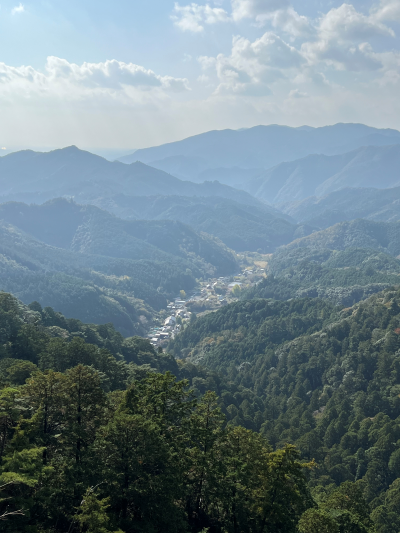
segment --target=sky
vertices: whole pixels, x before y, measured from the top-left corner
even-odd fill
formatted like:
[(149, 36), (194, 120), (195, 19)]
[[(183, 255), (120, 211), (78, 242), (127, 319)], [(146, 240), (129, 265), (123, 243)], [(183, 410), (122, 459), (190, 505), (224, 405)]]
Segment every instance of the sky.
[(352, 3), (330, 0), (216, 0), (193, 2), (162, 0), (56, 0), (27, 0), (20, 3), (13, 0), (2, 0), (0, 12), (0, 154), (19, 148), (48, 149), (75, 144), (81, 148), (119, 153), (169, 142), (214, 129), (243, 128), (264, 124), (304, 125), (319, 126), (341, 122), (359, 122), (382, 128), (400, 128), (400, 0), (356, 0)]

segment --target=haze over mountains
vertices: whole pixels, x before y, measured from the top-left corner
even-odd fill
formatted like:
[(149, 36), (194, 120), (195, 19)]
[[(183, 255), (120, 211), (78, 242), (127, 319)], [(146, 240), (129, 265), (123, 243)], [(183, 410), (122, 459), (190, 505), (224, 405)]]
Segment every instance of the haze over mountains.
[[(133, 163), (111, 162), (73, 146), (42, 154), (28, 150), (0, 157), (0, 199), (9, 199), (45, 205), (39, 206), (11, 202), (0, 206), (0, 219), (2, 223), (2, 253), (8, 270), (12, 260), (22, 268), (42, 272), (61, 273), (86, 280), (101, 291), (107, 282), (93, 278), (95, 272), (108, 276), (117, 276), (126, 270), (133, 274), (127, 276), (136, 280), (124, 296), (140, 298), (156, 310), (165, 305), (165, 297), (178, 289), (180, 276), (182, 288), (193, 287), (195, 277), (233, 273), (238, 266), (230, 250), (271, 253), (281, 246), (344, 250), (351, 248), (374, 249), (395, 256), (400, 254), (397, 224), (391, 223), (400, 219), (400, 176), (400, 133), (394, 130), (380, 130), (357, 124), (338, 124), (322, 128), (262, 126), (247, 130), (210, 132), (175, 143), (135, 152)], [(186, 167), (186, 176), (220, 178), (225, 184), (217, 180), (198, 183), (182, 179), (146, 164), (154, 162), (164, 160), (166, 171)], [(28, 281), (16, 291), (26, 302), (26, 285), (33, 286), (31, 273)], [(160, 277), (157, 264), (168, 269)], [(143, 262), (147, 262), (149, 275), (144, 273)], [(340, 224), (358, 218), (371, 219)], [(75, 202), (60, 200), (65, 196)]]
[(111, 162), (101, 157), (79, 149), (74, 146), (43, 153), (29, 150), (12, 153), (0, 158), (0, 200), (5, 201), (9, 200), (42, 202), (61, 196), (71, 197), (81, 203), (92, 202), (98, 198), (111, 196), (117, 192), (139, 196), (161, 194), (165, 195), (176, 194), (192, 196), (197, 195), (201, 196), (216, 195), (236, 200), (246, 197), (249, 204), (258, 202), (251, 196), (219, 183), (209, 183), (197, 184), (179, 179), (164, 172), (138, 162), (128, 165), (117, 162)]
[(247, 203), (247, 195), (243, 194), (241, 202), (217, 196), (200, 197), (196, 196), (156, 196), (136, 197), (120, 195), (96, 201), (97, 205), (123, 218), (132, 219), (161, 220), (177, 220), (193, 227), (198, 231), (202, 231), (216, 236), (225, 244), (237, 252), (259, 250), (263, 253), (273, 252), (277, 246), (288, 243), (294, 238), (309, 233), (312, 229), (305, 225), (297, 225), (295, 221), (288, 216), (269, 206), (260, 202)]
[[(8, 465), (25, 473), (33, 435), (36, 431), (37, 465), (43, 467), (43, 443), (47, 442), (51, 467), (59, 468), (59, 448), (81, 473), (83, 464), (71, 450), (83, 434), (76, 413), (82, 414), (94, 448), (87, 448), (94, 457), (110, 436), (115, 439), (104, 464), (132, 465), (133, 480), (145, 467), (151, 495), (158, 475), (148, 461), (149, 453), (171, 442), (172, 458), (198, 457), (201, 485), (204, 479), (204, 464), (214, 472), (200, 498), (210, 489), (214, 506), (216, 472), (224, 477), (220, 490), (228, 502), (247, 502), (238, 473), (254, 484), (247, 465), (258, 470), (260, 451), (252, 446), (267, 439), (274, 452), (289, 442), (295, 463), (317, 459), (319, 466), (304, 477), (305, 500), (314, 514), (328, 493), (334, 496), (326, 532), (397, 533), (400, 527), (400, 332), (400, 132), (341, 124), (325, 128), (258, 127), (251, 130), (212, 132), (177, 143), (134, 153), (145, 161), (111, 162), (72, 146), (47, 153), (24, 151), (0, 157), (0, 406), (5, 423), (0, 431), (0, 450), (5, 458), (0, 466), (0, 492)], [(77, 412), (55, 429), (52, 442), (42, 431), (43, 390), (53, 390), (50, 416), (62, 421), (75, 393)], [(70, 511), (86, 501), (80, 472), (68, 490), (71, 495), (82, 488), (63, 524), (45, 519), (46, 531), (65, 531), (71, 526)], [(95, 516), (107, 522), (108, 500), (96, 499), (93, 490)], [(53, 385), (83, 373), (88, 376), (86, 393), (80, 396), (82, 382), (73, 378), (66, 387)], [(282, 455), (260, 471), (266, 480), (276, 465), (282, 470)], [(191, 412), (185, 384), (199, 401), (200, 410)], [(95, 437), (92, 422), (104, 410), (104, 427)], [(87, 464), (87, 484), (91, 487), (99, 465)], [(221, 512), (203, 526), (219, 533)], [(273, 527), (273, 531), (322, 531), (319, 521), (312, 529)], [(395, 512), (385, 510), (384, 500), (396, 494)], [(241, 531), (248, 531), (255, 507), (246, 514)], [(239, 463), (232, 453), (248, 439)], [(79, 407), (84, 396), (95, 414)], [(172, 487), (169, 477), (159, 494), (167, 494)], [(32, 393), (39, 409), (32, 419)], [(346, 491), (346, 497), (335, 499), (335, 491)], [(190, 420), (182, 426), (182, 413), (189, 413)], [(286, 514), (289, 498), (280, 496)], [(366, 527), (360, 526), (359, 513), (364, 513)], [(223, 453), (229, 435), (237, 435)], [(36, 477), (26, 487), (36, 491)], [(145, 436), (159, 436), (166, 432), (162, 442)], [(119, 491), (118, 475), (110, 478)], [(128, 449), (143, 437), (140, 448)], [(257, 489), (263, 507), (267, 498)], [(32, 530), (12, 527), (7, 532)], [(43, 485), (49, 479), (46, 463)], [(177, 462), (170, 472), (181, 472)], [(0, 519), (5, 505), (0, 497)], [(204, 451), (210, 442), (218, 448)], [(356, 497), (356, 515), (350, 505)], [(150, 531), (165, 531), (159, 524)], [(226, 531), (235, 530), (230, 519)], [(191, 533), (202, 530), (197, 522)], [(103, 473), (96, 487), (103, 487)], [(399, 524), (388, 531), (387, 523)], [(181, 427), (191, 429), (186, 437)], [(133, 530), (126, 521), (123, 530)]]
[(400, 220), (400, 187), (384, 189), (366, 188), (344, 188), (322, 197), (311, 196), (303, 200), (285, 203), (280, 205), (281, 210), (300, 223), (306, 223), (318, 228), (326, 228), (342, 221), (363, 218), (370, 220), (390, 222)]
[[(210, 132), (167, 145), (136, 151), (131, 158), (111, 162), (73, 146), (46, 153), (27, 151), (17, 152), (0, 158), (0, 199), (39, 203), (59, 197), (72, 198), (80, 204), (92, 204), (109, 211), (121, 218), (137, 220), (177, 220), (214, 236), (236, 251), (249, 251), (273, 252), (276, 247), (335, 223), (360, 217), (389, 221), (398, 217), (396, 199), (385, 193), (374, 195), (374, 188), (384, 189), (400, 186), (400, 133), (394, 130), (380, 130), (357, 124), (338, 124), (322, 128), (267, 126), (235, 131), (227, 130)], [(339, 193), (347, 187), (364, 189), (360, 192)], [(348, 202), (352, 194), (356, 201)], [(154, 168), (146, 163), (160, 167)]]
[(64, 199), (58, 199), (39, 206), (12, 202), (0, 206), (0, 270), (1, 288), (14, 293), (24, 302), (39, 301), (43, 305), (53, 306), (71, 316), (97, 323), (112, 322), (123, 334), (145, 333), (139, 317), (150, 320), (155, 312), (166, 307), (167, 299), (171, 298), (180, 290), (192, 290), (198, 277), (233, 274), (237, 269), (236, 260), (231, 251), (205, 234), (200, 235), (191, 228), (176, 221), (124, 221), (93, 206), (80, 206)]
[[(295, 128), (275, 125), (267, 126), (258, 126), (250, 129), (213, 131), (161, 146), (135, 151), (133, 155), (124, 157), (119, 160), (126, 163), (140, 161), (172, 173), (177, 176), (201, 182), (206, 175), (205, 171), (211, 172), (216, 177), (219, 169), (232, 169), (232, 179), (227, 172), (221, 171), (221, 182), (232, 184), (243, 183), (243, 177), (248, 178), (261, 169), (267, 169), (282, 163), (296, 160), (312, 154), (332, 155), (345, 153), (366, 146), (386, 146), (400, 143), (400, 133), (396, 130), (372, 128), (361, 124), (338, 124), (319, 128), (313, 128), (306, 126)], [(248, 169), (249, 173), (238, 172), (238, 168), (243, 170)]]
[(247, 181), (245, 189), (256, 197), (277, 205), (287, 202), (305, 199), (310, 196), (323, 196), (346, 187), (361, 187), (390, 188), (400, 185), (400, 144), (382, 147), (366, 146), (344, 154), (332, 156), (320, 155), (310, 155), (302, 159), (280, 164)]

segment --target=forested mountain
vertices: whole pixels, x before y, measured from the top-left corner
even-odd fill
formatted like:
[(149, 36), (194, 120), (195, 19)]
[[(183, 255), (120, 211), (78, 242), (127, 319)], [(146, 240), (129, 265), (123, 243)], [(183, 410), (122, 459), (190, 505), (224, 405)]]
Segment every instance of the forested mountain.
[[(72, 147), (47, 153), (25, 151), (0, 157), (2, 197), (38, 201), (0, 203), (0, 530), (13, 533), (400, 533), (400, 217), (396, 216), (400, 188), (377, 190), (366, 186), (386, 187), (396, 183), (400, 149), (400, 132), (350, 124), (339, 124), (324, 128), (273, 126), (211, 132), (174, 143), (135, 152), (133, 163), (111, 162)], [(239, 282), (216, 312), (184, 313), (166, 351), (154, 348), (144, 336), (164, 320), (167, 303), (183, 291), (201, 290), (201, 297), (215, 299), (232, 288), (232, 281)], [(244, 188), (260, 198), (215, 181), (194, 183), (177, 178), (217, 179)], [(263, 202), (278, 202), (283, 212)], [(336, 191), (349, 183), (354, 187)]]
[(300, 247), (307, 247), (317, 249), (327, 248), (333, 250), (343, 250), (347, 248), (368, 248), (384, 252), (396, 256), (400, 254), (400, 222), (389, 223), (385, 222), (377, 222), (358, 219), (348, 222), (343, 222), (294, 241), (287, 246), (292, 249)]
[(144, 333), (146, 321), (150, 320), (155, 311), (166, 307), (167, 299), (175, 296), (181, 289), (190, 291), (195, 285), (195, 279), (199, 277), (235, 272), (236, 262), (230, 251), (207, 235), (200, 235), (182, 224), (170, 221), (160, 222), (147, 222), (123, 221), (92, 206), (81, 206), (65, 200), (57, 200), (40, 206), (13, 203), (3, 204), (0, 208), (2, 221), (0, 225), (0, 288), (14, 293), (26, 303), (36, 300), (54, 307), (68, 316), (95, 323), (113, 322), (118, 329), (125, 334)]
[(241, 186), (247, 191), (259, 198), (274, 204), (279, 204), (302, 200), (311, 196), (321, 197), (338, 190), (348, 187), (373, 187), (381, 189), (400, 186), (400, 177), (398, 171), (400, 163), (400, 144), (395, 145), (381, 147), (367, 146), (339, 155), (331, 156), (315, 154), (290, 162), (283, 162), (247, 181)]
[(263, 298), (270, 298), (278, 300), (288, 300), (293, 298), (310, 297), (317, 297), (327, 299), (333, 303), (348, 306), (353, 304), (387, 287), (400, 284), (400, 261), (389, 255), (372, 249), (365, 249), (349, 248), (343, 251), (335, 251), (325, 248), (317, 249), (303, 247), (299, 248), (282, 248), (269, 259), (268, 266), (268, 276), (251, 288), (241, 292), (240, 299)]
[(124, 259), (170, 261), (173, 256), (188, 260), (207, 271), (211, 268), (219, 275), (232, 273), (236, 267), (235, 258), (225, 247), (206, 235), (200, 235), (186, 225), (172, 221), (128, 221), (122, 220), (105, 211), (93, 206), (82, 206), (61, 198), (39, 205), (30, 205), (12, 202), (0, 205), (0, 219), (21, 229), (44, 243), (73, 251)]
[(116, 195), (102, 201), (99, 205), (105, 209), (125, 219), (170, 220), (176, 220), (189, 225), (197, 231), (203, 231), (218, 238), (225, 244), (236, 251), (254, 251), (258, 250), (263, 253), (270, 253), (278, 246), (292, 241), (296, 236), (306, 234), (312, 230), (304, 227), (299, 228), (288, 216), (263, 203), (247, 205), (244, 197), (242, 203), (216, 196), (211, 197), (163, 196), (151, 196), (133, 197), (122, 195)]
[[(197, 532), (207, 528), (218, 533), (238, 531), (304, 533), (313, 531), (369, 533), (388, 533), (387, 524), (397, 527), (398, 470), (398, 390), (390, 384), (396, 379), (399, 311), (397, 293), (389, 292), (359, 307), (341, 312), (321, 301), (301, 300), (281, 304), (258, 301), (235, 304), (191, 324), (172, 348), (182, 352), (182, 338), (188, 346), (186, 354), (195, 359), (202, 344), (202, 359), (209, 367), (218, 366), (228, 378), (221, 379), (218, 374), (155, 352), (148, 341), (135, 337), (125, 340), (110, 326), (93, 326), (65, 317), (34, 302), (27, 308), (8, 294), (0, 293), (1, 348), (0, 373), (0, 458), (0, 518), (4, 532), (37, 530), (61, 532), (73, 527), (102, 532), (139, 530), (146, 531)], [(358, 344), (369, 342), (364, 323), (366, 319), (378, 327), (373, 332), (374, 352), (353, 356)], [(166, 370), (190, 379), (176, 383), (176, 378)], [(323, 359), (315, 357), (322, 345), (325, 349)], [(210, 390), (198, 399), (199, 386)], [(230, 420), (226, 427), (219, 405)], [(367, 385), (366, 372), (374, 384), (373, 390)], [(314, 455), (319, 461), (318, 469), (310, 458)], [(302, 458), (294, 447), (289, 442), (297, 442)], [(243, 427), (259, 428), (261, 435)], [(221, 393), (220, 401), (210, 389)]]
[(228, 411), (237, 416), (237, 422), (248, 427), (259, 429), (277, 447), (286, 442), (296, 443), (305, 459), (315, 457), (320, 467), (311, 476), (311, 485), (322, 498), (332, 490), (332, 484), (355, 482), (373, 509), (371, 516), (378, 532), (395, 532), (400, 528), (398, 503), (399, 487), (398, 457), (400, 453), (400, 413), (398, 372), (400, 348), (400, 291), (387, 290), (357, 305), (341, 310), (319, 299), (299, 299), (281, 303), (260, 299), (232, 304), (211, 315), (198, 318), (171, 343), (171, 349), (176, 356), (185, 356), (225, 375), (237, 385), (241, 384), (257, 395), (253, 401), (230, 397), (232, 403)]
[[(214, 390), (224, 383), (215, 373), (197, 368), (192, 364), (177, 363), (171, 356), (156, 353), (148, 341), (136, 337), (124, 339), (110, 326), (92, 326), (63, 316), (34, 302), (28, 307), (22, 305), (10, 295), (0, 292), (1, 349), (0, 370), (0, 519), (3, 531), (95, 531), (101, 533), (124, 531), (196, 532), (208, 528), (218, 532), (235, 532), (237, 528), (265, 532), (265, 514), (268, 513), (268, 527), (295, 533), (303, 512), (314, 505), (306, 484), (306, 471), (314, 466), (300, 462), (298, 453), (291, 445), (274, 452), (263, 437), (239, 427), (226, 427)], [(207, 385), (209, 391), (200, 400), (195, 396), (198, 383)], [(230, 393), (240, 394), (240, 388), (225, 383)], [(178, 383), (175, 376), (188, 376)]]
[(400, 220), (400, 186), (387, 189), (363, 188), (345, 188), (321, 197), (311, 196), (303, 200), (290, 202), (280, 205), (280, 209), (300, 223), (306, 223), (323, 229), (343, 221), (361, 218), (377, 221), (391, 222)]
[(60, 196), (71, 197), (81, 203), (92, 203), (97, 199), (107, 197), (121, 191), (129, 195), (166, 195), (207, 196), (216, 195), (239, 201), (246, 198), (248, 203), (258, 203), (249, 194), (218, 183), (207, 183), (197, 184), (181, 180), (164, 172), (135, 161), (129, 165), (118, 162), (110, 162), (103, 158), (72, 146), (66, 148), (42, 153), (29, 150), (9, 154), (0, 158), (0, 181), (2, 201), (11, 200), (40, 203)]
[(101, 324), (111, 322), (125, 335), (144, 334), (146, 321), (151, 321), (155, 311), (165, 307), (169, 296), (175, 294), (179, 287), (186, 286), (186, 290), (192, 288), (195, 282), (192, 276), (186, 273), (185, 265), (179, 265), (174, 262), (132, 261), (72, 252), (49, 246), (31, 238), (12, 226), (0, 226), (0, 261), (1, 277), (0, 288), (11, 292), (27, 303), (36, 300), (62, 311), (68, 316)]
[(161, 146), (138, 150), (131, 156), (125, 156), (119, 160), (127, 163), (141, 161), (172, 172), (178, 169), (180, 176), (184, 176), (188, 179), (194, 179), (206, 169), (241, 167), (247, 169), (269, 168), (285, 161), (293, 161), (311, 154), (341, 154), (363, 146), (379, 146), (400, 143), (400, 133), (395, 130), (381, 130), (358, 124), (337, 124), (320, 128), (303, 127), (297, 128), (275, 125), (254, 127), (249, 129), (212, 131)]

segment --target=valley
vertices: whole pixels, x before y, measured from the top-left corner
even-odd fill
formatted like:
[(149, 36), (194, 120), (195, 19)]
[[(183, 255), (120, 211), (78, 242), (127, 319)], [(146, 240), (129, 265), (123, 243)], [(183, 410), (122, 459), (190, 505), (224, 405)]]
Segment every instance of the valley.
[[(73, 146), (48, 152), (20, 151), (0, 157), (0, 486), (0, 512), (15, 514), (5, 521), (7, 533), (113, 532), (270, 533), (398, 533), (400, 526), (400, 373), (400, 299), (399, 132), (350, 123), (323, 128), (267, 126), (238, 130), (213, 131), (170, 144), (140, 150), (113, 162)], [(74, 516), (111, 525), (89, 530), (89, 522), (75, 528)], [(320, 529), (321, 519), (330, 528)]]
[[(147, 336), (154, 347), (166, 348), (169, 341), (173, 339), (196, 318), (218, 310), (222, 307), (238, 300), (245, 291), (250, 289), (265, 279), (265, 269), (256, 264), (261, 262), (259, 261), (252, 262), (252, 257), (239, 256), (240, 260), (245, 260), (247, 266), (242, 266), (242, 270), (234, 275), (228, 277), (210, 278), (200, 281), (195, 289), (187, 294), (182, 289), (180, 296), (168, 303), (166, 311), (168, 315), (164, 320), (165, 312), (161, 313), (163, 317), (157, 325), (152, 326)], [(263, 266), (267, 265), (266, 261), (262, 261)], [(252, 263), (253, 267), (247, 265)]]

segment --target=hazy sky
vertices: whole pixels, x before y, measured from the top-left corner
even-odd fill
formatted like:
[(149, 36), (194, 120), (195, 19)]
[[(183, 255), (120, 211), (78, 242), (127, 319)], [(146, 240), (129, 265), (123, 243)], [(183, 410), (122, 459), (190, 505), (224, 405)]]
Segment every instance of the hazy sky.
[(0, 147), (58, 147), (75, 144), (83, 148), (105, 148), (126, 150), (167, 142), (212, 129), (238, 128), (271, 123), (317, 126), (339, 122), (361, 122), (374, 126), (400, 128), (400, 0), (356, 1), (346, 4), (333, 0), (215, 0), (186, 3), (167, 0), (79, 0), (28, 0), (21, 3), (5, 0), (0, 5), (0, 62)]

